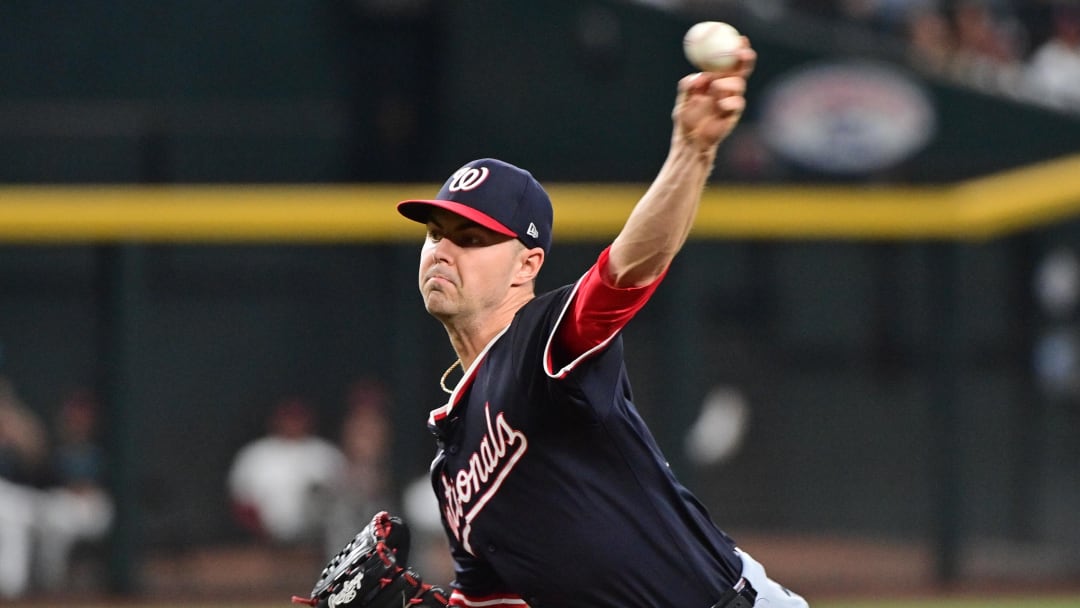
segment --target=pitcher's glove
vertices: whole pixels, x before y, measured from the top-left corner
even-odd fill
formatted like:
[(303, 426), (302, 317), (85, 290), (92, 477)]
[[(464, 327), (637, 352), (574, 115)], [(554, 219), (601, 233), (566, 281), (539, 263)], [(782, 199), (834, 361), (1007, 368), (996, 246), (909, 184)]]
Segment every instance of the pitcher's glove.
[(292, 602), (320, 608), (444, 608), (448, 602), (448, 594), (441, 588), (423, 583), (419, 575), (406, 566), (410, 539), (408, 529), (402, 519), (381, 511), (332, 559), (323, 570), (308, 598), (293, 596)]

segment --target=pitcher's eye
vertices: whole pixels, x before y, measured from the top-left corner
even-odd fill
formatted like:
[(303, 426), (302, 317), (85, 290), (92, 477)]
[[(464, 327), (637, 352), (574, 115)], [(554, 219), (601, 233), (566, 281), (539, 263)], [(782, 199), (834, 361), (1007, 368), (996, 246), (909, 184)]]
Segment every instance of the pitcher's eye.
[(484, 228), (473, 226), (463, 228), (445, 236), (458, 246), (465, 248), (486, 246), (492, 243), (492, 237)]

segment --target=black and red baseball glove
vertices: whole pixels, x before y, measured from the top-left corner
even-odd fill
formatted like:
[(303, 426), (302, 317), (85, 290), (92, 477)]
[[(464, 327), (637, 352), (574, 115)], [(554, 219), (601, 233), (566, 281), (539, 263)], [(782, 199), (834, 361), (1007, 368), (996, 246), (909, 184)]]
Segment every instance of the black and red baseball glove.
[(409, 543), (409, 531), (402, 519), (381, 511), (326, 565), (308, 598), (293, 596), (292, 602), (320, 608), (444, 608), (448, 602), (448, 595), (442, 588), (423, 583), (419, 575), (407, 567)]

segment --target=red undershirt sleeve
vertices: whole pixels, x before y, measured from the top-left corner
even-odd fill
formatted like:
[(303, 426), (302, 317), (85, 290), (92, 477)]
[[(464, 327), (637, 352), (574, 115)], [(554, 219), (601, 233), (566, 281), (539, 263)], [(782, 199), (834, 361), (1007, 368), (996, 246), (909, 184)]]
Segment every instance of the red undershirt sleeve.
[(609, 258), (609, 247), (602, 251), (597, 261), (582, 278), (567, 312), (556, 330), (555, 339), (557, 364), (565, 364), (578, 358), (611, 338), (621, 330), (647, 302), (665, 276), (666, 272), (648, 285), (628, 288), (619, 288), (608, 283), (605, 279)]

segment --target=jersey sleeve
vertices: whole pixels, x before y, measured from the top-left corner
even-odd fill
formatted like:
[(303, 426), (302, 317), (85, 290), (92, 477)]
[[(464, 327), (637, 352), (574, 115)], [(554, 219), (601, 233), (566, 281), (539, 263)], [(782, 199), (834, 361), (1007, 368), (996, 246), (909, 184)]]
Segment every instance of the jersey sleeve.
[(667, 272), (648, 285), (628, 288), (621, 288), (610, 284), (606, 279), (610, 247), (603, 250), (595, 263), (577, 283), (568, 304), (551, 335), (545, 354), (545, 367), (550, 377), (560, 378), (569, 373), (580, 362), (607, 345), (649, 300)]

